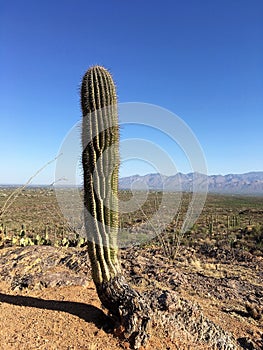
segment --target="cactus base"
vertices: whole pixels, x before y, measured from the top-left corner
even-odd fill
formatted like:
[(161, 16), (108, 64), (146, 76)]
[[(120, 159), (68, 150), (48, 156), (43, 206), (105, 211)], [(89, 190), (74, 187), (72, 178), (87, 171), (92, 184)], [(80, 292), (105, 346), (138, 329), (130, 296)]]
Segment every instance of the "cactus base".
[(150, 336), (149, 334), (149, 330), (151, 326), (151, 322), (152, 310), (142, 295), (130, 287), (125, 280), (123, 276), (119, 274), (109, 281), (104, 281), (103, 283), (96, 285), (98, 295), (104, 307), (108, 308), (110, 316), (114, 319), (116, 328), (123, 329), (122, 335), (128, 340), (130, 344), (134, 349), (138, 349), (142, 346), (146, 344)]

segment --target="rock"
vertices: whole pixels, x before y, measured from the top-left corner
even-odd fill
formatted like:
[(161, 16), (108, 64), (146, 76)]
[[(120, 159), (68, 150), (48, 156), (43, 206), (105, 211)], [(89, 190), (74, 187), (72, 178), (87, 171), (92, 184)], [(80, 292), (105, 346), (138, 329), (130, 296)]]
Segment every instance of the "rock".
[(48, 287), (74, 285), (85, 286), (91, 279), (91, 270), (86, 250), (78, 248), (59, 248), (48, 246), (30, 246), (26, 247), (14, 247), (1, 250), (0, 263), (1, 280), (7, 282), (12, 290), (21, 290), (26, 288), (33, 289), (40, 289)]

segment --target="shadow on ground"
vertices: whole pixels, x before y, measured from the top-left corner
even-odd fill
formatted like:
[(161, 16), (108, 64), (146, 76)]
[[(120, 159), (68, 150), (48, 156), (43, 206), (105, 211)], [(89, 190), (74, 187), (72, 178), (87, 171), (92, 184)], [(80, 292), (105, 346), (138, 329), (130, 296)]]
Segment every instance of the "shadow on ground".
[(98, 327), (103, 329), (108, 332), (112, 330), (113, 328), (112, 320), (101, 310), (93, 305), (75, 302), (66, 301), (48, 300), (25, 296), (17, 296), (0, 293), (0, 302), (6, 303), (19, 306), (31, 307), (41, 309), (58, 311), (62, 311), (76, 316), (83, 319), (87, 322), (92, 323)]

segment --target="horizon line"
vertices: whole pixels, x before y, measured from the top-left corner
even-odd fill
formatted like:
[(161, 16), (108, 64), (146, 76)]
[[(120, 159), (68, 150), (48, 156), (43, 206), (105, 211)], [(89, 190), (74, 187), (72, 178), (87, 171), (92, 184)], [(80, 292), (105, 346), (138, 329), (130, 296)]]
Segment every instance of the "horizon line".
[[(150, 175), (158, 175), (167, 177), (171, 177), (179, 174), (186, 175), (198, 174), (210, 177), (213, 176), (219, 176), (240, 175), (246, 175), (254, 173), (263, 173), (263, 170), (259, 170), (255, 171), (251, 170), (253, 171), (249, 171), (242, 173), (232, 173), (220, 174), (222, 173), (216, 174), (205, 174), (197, 172), (190, 172), (188, 173), (178, 172), (172, 175), (167, 175), (159, 173), (149, 173), (142, 175), (138, 174), (134, 174), (125, 176), (121, 176), (120, 179), (124, 179), (126, 178), (138, 176), (142, 177)], [(35, 183), (25, 186), (28, 187), (32, 187), (36, 186), (41, 187), (41, 186), (54, 188), (59, 187), (61, 187), (59, 185), (57, 186), (53, 183), (49, 184), (45, 183)], [(7, 186), (14, 187), (18, 187), (23, 186), (26, 184), (24, 183), (0, 183), (0, 188), (3, 187), (9, 187)], [(80, 182), (79, 184), (75, 184), (61, 185), (62, 188), (63, 187), (72, 186), (70, 187), (79, 186), (83, 185)]]

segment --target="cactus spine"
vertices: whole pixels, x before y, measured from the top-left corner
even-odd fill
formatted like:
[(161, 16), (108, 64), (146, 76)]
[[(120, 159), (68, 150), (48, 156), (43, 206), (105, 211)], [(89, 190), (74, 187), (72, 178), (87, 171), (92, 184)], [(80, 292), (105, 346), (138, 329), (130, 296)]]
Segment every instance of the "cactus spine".
[(81, 104), (83, 117), (82, 124), (82, 160), (84, 176), (84, 193), (85, 225), (88, 242), (88, 252), (92, 267), (93, 279), (101, 302), (118, 321), (118, 324), (124, 327), (126, 336), (135, 348), (139, 348), (149, 338), (148, 331), (150, 323), (150, 308), (139, 293), (130, 288), (121, 273), (118, 257), (117, 238), (119, 220), (118, 215), (118, 197), (119, 145), (119, 134), (117, 110), (117, 100), (115, 87), (111, 75), (104, 67), (94, 66), (87, 71), (83, 78), (81, 90)]

